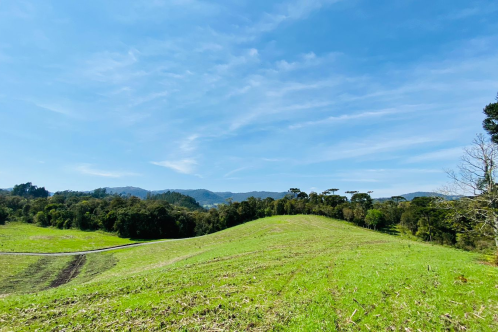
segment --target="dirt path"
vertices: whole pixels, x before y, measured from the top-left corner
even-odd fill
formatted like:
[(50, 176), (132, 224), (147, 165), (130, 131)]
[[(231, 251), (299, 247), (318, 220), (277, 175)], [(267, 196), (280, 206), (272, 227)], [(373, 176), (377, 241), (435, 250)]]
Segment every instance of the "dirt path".
[(0, 255), (10, 255), (31, 256), (69, 256), (82, 255), (94, 253), (104, 252), (117, 250), (140, 246), (151, 245), (168, 242), (188, 240), (191, 239), (198, 239), (207, 235), (189, 238), (173, 239), (142, 243), (129, 244), (99, 249), (90, 250), (86, 251), (70, 252), (44, 253), (22, 252), (0, 252)]
[(55, 280), (52, 281), (49, 288), (57, 287), (67, 283), (77, 276), (80, 273), (81, 269), (86, 262), (86, 255), (78, 255), (80, 256), (75, 256), (73, 260), (64, 269), (60, 271)]

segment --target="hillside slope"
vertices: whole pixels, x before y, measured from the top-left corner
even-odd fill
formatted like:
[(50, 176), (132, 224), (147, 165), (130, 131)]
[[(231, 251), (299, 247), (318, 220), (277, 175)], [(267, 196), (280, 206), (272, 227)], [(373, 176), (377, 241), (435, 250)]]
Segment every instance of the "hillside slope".
[[(275, 330), (403, 330), (408, 329), (412, 331), (459, 330), (494, 331), (498, 329), (498, 269), (478, 263), (478, 255), (447, 248), (409, 241), (355, 227), (342, 222), (315, 216), (277, 216), (251, 222), (210, 235), (183, 241), (126, 249), (117, 252), (86, 255), (86, 262), (80, 274), (66, 285), (29, 295), (12, 294), (0, 300), (0, 330), (124, 330), (203, 330), (207, 331), (244, 330), (258, 331)], [(49, 264), (55, 268), (68, 262), (32, 262), (32, 257), (24, 257), (31, 260), (26, 266)], [(18, 284), (22, 282), (23, 271), (16, 271)], [(59, 273), (54, 270), (48, 280)]]

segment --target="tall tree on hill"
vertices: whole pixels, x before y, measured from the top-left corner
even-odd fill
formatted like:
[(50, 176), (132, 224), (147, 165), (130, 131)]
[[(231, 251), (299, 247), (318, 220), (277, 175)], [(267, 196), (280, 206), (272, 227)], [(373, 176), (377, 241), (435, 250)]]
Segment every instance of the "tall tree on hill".
[(491, 139), (493, 142), (498, 144), (498, 95), (497, 93), (496, 103), (491, 103), (486, 106), (483, 111), (486, 116), (485, 120), (483, 122), (483, 127), (491, 137)]
[(397, 204), (401, 201), (406, 201), (406, 198), (402, 196), (392, 196), (391, 199), (393, 201)]
[(296, 188), (291, 188), (290, 187), (289, 192), (293, 194), (293, 198), (296, 198), (301, 191), (300, 189)]
[(351, 199), (356, 193), (357, 195), (358, 191), (345, 191), (346, 194), (350, 194), (351, 195)]
[(308, 198), (308, 194), (304, 192), (299, 192), (297, 196), (298, 199), (304, 199)]
[(95, 189), (91, 195), (92, 197), (97, 198), (103, 198), (109, 195), (106, 190), (105, 188), (97, 188), (99, 189)]
[(351, 203), (359, 205), (366, 211), (372, 208), (373, 206), (373, 200), (369, 194), (367, 193), (358, 193), (358, 192), (354, 194), (353, 195), (351, 199)]

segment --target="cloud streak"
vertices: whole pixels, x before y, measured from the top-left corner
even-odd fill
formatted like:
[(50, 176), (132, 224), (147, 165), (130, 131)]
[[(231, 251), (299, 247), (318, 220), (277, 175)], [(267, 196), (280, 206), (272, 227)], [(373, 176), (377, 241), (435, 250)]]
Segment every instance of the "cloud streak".
[(457, 147), (455, 148), (451, 148), (434, 151), (414, 156), (407, 159), (405, 163), (419, 163), (423, 162), (446, 161), (458, 161), (463, 154), (465, 147)]
[(397, 109), (385, 109), (387, 110), (373, 111), (369, 111), (360, 113), (352, 114), (345, 114), (338, 116), (331, 116), (327, 118), (321, 120), (311, 121), (304, 122), (292, 125), (289, 126), (289, 129), (296, 129), (305, 127), (310, 126), (331, 124), (335, 123), (348, 121), (351, 120), (355, 120), (371, 118), (382, 117), (387, 115), (391, 115), (403, 113), (405, 112)]
[(193, 174), (198, 163), (195, 159), (182, 159), (180, 160), (168, 160), (156, 162), (150, 162), (151, 164), (171, 169), (179, 173), (184, 174)]
[(75, 167), (75, 170), (81, 174), (86, 175), (109, 178), (118, 178), (129, 177), (140, 176), (140, 174), (132, 172), (122, 171), (117, 171), (113, 170), (113, 171), (99, 169), (94, 167), (92, 164), (82, 164)]
[(312, 13), (326, 6), (341, 1), (339, 0), (294, 0), (278, 5), (277, 10), (273, 13), (264, 15), (260, 21), (247, 30), (251, 33), (255, 33), (259, 34), (271, 31), (275, 29), (285, 22), (300, 20), (308, 17)]
[(241, 167), (228, 172), (225, 174), (224, 175), (225, 178), (229, 177), (234, 174), (248, 169), (249, 169), (253, 168), (249, 166), (243, 166), (245, 167)]
[(375, 156), (379, 158), (384, 155), (389, 154), (390, 158), (397, 159), (396, 155), (392, 153), (399, 151), (406, 151), (415, 147), (438, 143), (452, 139), (446, 135), (449, 133), (444, 133), (440, 135), (430, 136), (414, 136), (382, 137), (374, 137), (364, 140), (344, 142), (339, 144), (322, 149), (319, 153), (315, 153), (318, 157), (309, 158), (305, 163), (312, 163), (328, 161), (332, 161), (355, 158), (361, 158), (367, 156)]

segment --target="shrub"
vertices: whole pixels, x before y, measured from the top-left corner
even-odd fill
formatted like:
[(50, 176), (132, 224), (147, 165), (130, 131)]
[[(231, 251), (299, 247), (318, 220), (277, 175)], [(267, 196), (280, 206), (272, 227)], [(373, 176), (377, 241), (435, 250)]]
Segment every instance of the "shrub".
[(365, 219), (365, 223), (369, 226), (373, 226), (374, 230), (376, 229), (377, 225), (378, 225), (382, 222), (383, 218), (383, 216), (382, 212), (376, 209), (369, 209), (367, 213)]
[(9, 215), (9, 214), (6, 208), (0, 207), (0, 225), (5, 225), (6, 222)]
[(37, 224), (44, 227), (49, 226), (51, 225), (47, 216), (43, 211), (40, 211), (35, 215), (34, 220)]

